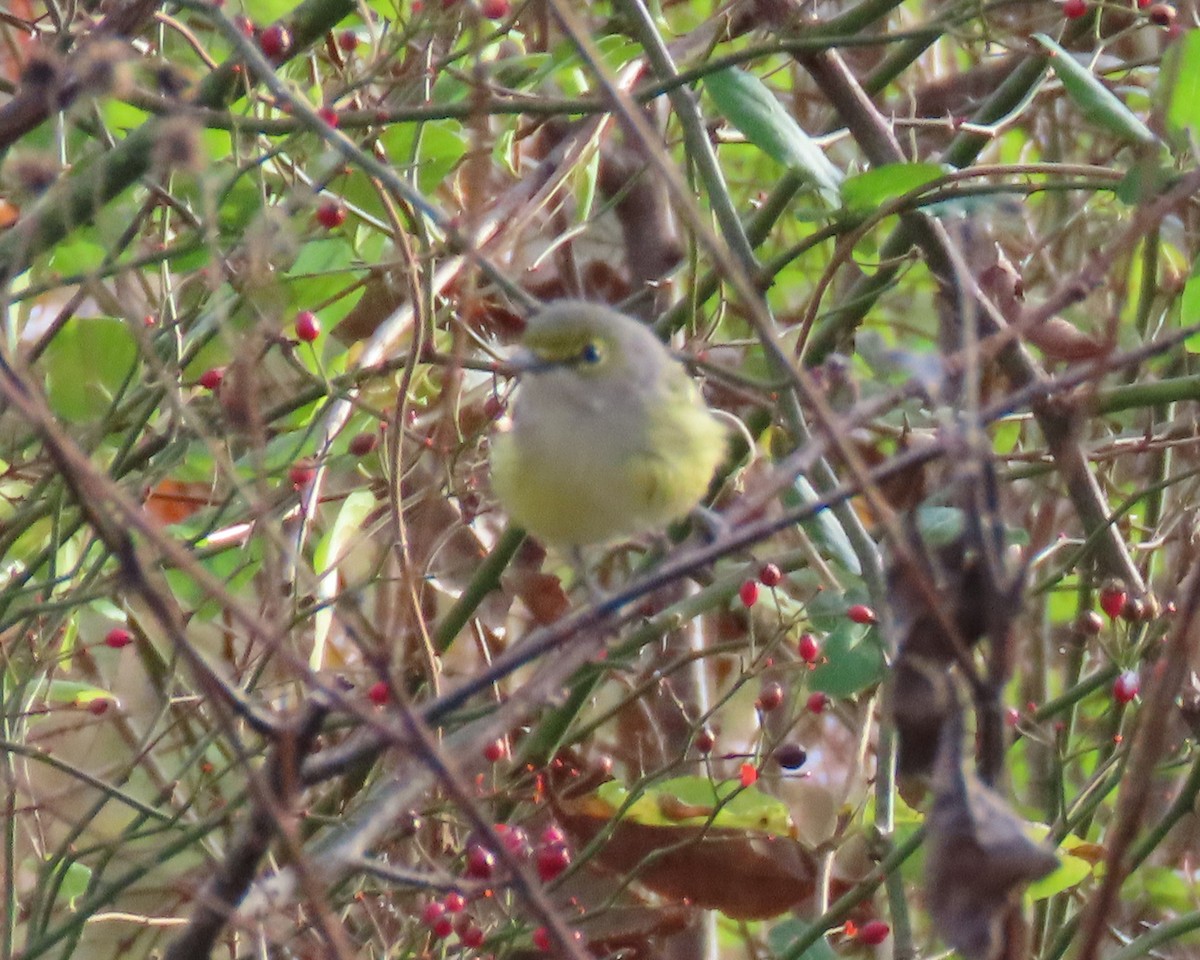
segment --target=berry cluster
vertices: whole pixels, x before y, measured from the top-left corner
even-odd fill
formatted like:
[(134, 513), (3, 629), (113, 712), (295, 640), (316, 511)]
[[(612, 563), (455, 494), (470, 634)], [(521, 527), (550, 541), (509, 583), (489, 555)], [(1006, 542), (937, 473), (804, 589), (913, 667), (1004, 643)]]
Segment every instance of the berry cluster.
[[(572, 852), (565, 833), (557, 824), (551, 824), (543, 830), (537, 843), (533, 845), (523, 827), (500, 823), (494, 826), (494, 832), (509, 855), (523, 862), (530, 862), (543, 883), (549, 883), (560, 877), (572, 864)], [(476, 949), (484, 944), (487, 934), (477, 918), (470, 913), (468, 899), (459, 891), (453, 891), (441, 899), (426, 901), (419, 918), (434, 940), (444, 940), (456, 934), (463, 948)], [(497, 878), (499, 866), (495, 852), (483, 841), (473, 840), (467, 844), (461, 869), (463, 879), (487, 883)], [(549, 951), (552, 945), (549, 931), (540, 927), (531, 934), (536, 947), (544, 952)], [(492, 895), (486, 892), (484, 900)]]

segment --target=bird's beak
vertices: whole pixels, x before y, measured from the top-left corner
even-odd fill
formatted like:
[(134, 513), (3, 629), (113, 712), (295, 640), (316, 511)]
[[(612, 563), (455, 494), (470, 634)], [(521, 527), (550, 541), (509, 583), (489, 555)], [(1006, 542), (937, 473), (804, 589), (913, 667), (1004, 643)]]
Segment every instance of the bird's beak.
[(533, 374), (545, 372), (562, 364), (540, 357), (531, 351), (522, 349), (512, 356), (509, 362), (516, 371), (518, 375)]

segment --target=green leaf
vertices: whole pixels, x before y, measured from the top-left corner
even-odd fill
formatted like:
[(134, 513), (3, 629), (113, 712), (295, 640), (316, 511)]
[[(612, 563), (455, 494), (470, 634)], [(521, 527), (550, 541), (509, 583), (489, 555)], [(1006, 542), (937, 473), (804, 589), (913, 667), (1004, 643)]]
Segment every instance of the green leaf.
[(449, 120), (424, 124), (420, 138), (420, 154), (418, 172), (418, 188), (425, 193), (432, 193), (465, 155), (466, 143), (458, 121)]
[(1150, 144), (1158, 142), (1158, 138), (1131, 110), (1096, 77), (1076, 60), (1074, 56), (1044, 34), (1036, 34), (1033, 38), (1047, 50), (1050, 64), (1070, 97), (1082, 111), (1088, 120), (1116, 135), (1139, 143)]
[[(1030, 884), (1026, 892), (1033, 901), (1044, 899), (1078, 886), (1094, 872), (1094, 865), (1086, 859), (1071, 854), (1071, 850), (1091, 845), (1073, 836), (1068, 836), (1061, 843), (1057, 851), (1060, 863), (1057, 869), (1041, 879)], [(1029, 824), (1028, 831), (1039, 841), (1044, 840), (1050, 831), (1043, 824)]]
[[(743, 787), (735, 780), (715, 781), (699, 776), (685, 776), (648, 785), (630, 803), (631, 791), (618, 781), (607, 781), (595, 793), (616, 812), (623, 809), (623, 816), (635, 822), (650, 826), (689, 827), (708, 825), (720, 828), (752, 830), (780, 836), (790, 836), (795, 832), (788, 807), (779, 799), (766, 795), (753, 786)], [(680, 811), (687, 812), (695, 807), (695, 816), (681, 816)]]
[(295, 6), (294, 0), (244, 0), (244, 13), (257, 24), (266, 25), (286, 16)]
[[(792, 917), (773, 926), (768, 932), (767, 939), (771, 955), (777, 957), (789, 956), (793, 944), (807, 936), (813, 925), (806, 921)], [(825, 937), (821, 936), (801, 954), (797, 960), (836, 960), (838, 955), (830, 945)]]
[(108, 317), (72, 318), (51, 341), (44, 356), (48, 395), (52, 409), (58, 416), (75, 423), (98, 418), (106, 413), (116, 392), (131, 374), (137, 361), (138, 349), (135, 341), (123, 321)]
[[(861, 576), (862, 571), (860, 563), (848, 536), (835, 516), (827, 508), (819, 511), (811, 518), (801, 523), (803, 527), (826, 553), (843, 567), (857, 576)], [(819, 499), (815, 490), (805, 477), (799, 475), (794, 482), (792, 489), (798, 502), (787, 505), (803, 506), (814, 503)], [(794, 498), (788, 497), (789, 502)]]
[(84, 706), (96, 700), (105, 699), (112, 701), (117, 700), (110, 692), (85, 682), (56, 679), (50, 681), (45, 696), (46, 702)]
[(122, 100), (110, 98), (103, 102), (102, 110), (106, 124), (112, 129), (124, 131), (134, 130), (144, 124), (150, 116), (148, 113), (129, 104)]
[(1046, 899), (1077, 886), (1090, 876), (1093, 869), (1091, 864), (1080, 858), (1062, 854), (1059, 867), (1045, 877), (1030, 884), (1027, 893), (1032, 900)]
[(842, 174), (785, 109), (771, 90), (756, 77), (737, 68), (728, 68), (712, 74), (705, 79), (705, 86), (721, 114), (746, 136), (749, 141), (785, 166), (805, 172), (823, 198), (831, 205), (839, 203), (839, 190)]
[(436, 188), (464, 155), (466, 147), (459, 122), (454, 119), (416, 124), (394, 124), (380, 137), (392, 166), (405, 169), (416, 163), (419, 190), (429, 192)]
[(93, 870), (84, 864), (77, 861), (71, 861), (63, 873), (59, 893), (67, 898), (68, 904), (73, 910), (75, 901), (86, 893), (90, 884)]
[[(77, 899), (85, 894), (91, 881), (92, 869), (76, 860), (68, 863), (62, 873), (58, 891), (60, 895), (66, 897), (70, 908), (74, 910), (74, 904)], [(48, 857), (44, 862), (34, 857), (29, 857), (22, 861), (20, 867), (22, 872), (31, 873), (38, 871), (43, 862), (47, 864), (57, 862)]]
[(1131, 876), (1125, 891), (1129, 890), (1131, 886), (1139, 885), (1143, 893), (1158, 910), (1180, 913), (1191, 911), (1195, 905), (1195, 881), (1170, 866), (1147, 866), (1138, 870)]
[(996, 454), (1002, 456), (1012, 453), (1016, 448), (1022, 434), (1023, 424), (1019, 418), (1014, 418), (997, 422), (992, 429), (993, 441), (993, 449)]
[(887, 203), (944, 177), (950, 168), (936, 163), (898, 163), (881, 166), (848, 178), (841, 185), (842, 204), (850, 211), (861, 212), (873, 211)]
[(961, 536), (965, 528), (965, 517), (962, 509), (932, 504), (925, 504), (916, 509), (918, 529), (927, 547), (933, 549), (949, 545)]
[(1157, 163), (1154, 158), (1144, 158), (1132, 165), (1127, 173), (1117, 185), (1114, 192), (1118, 199), (1130, 206), (1136, 206), (1146, 202), (1161, 194), (1171, 186), (1176, 174), (1164, 165)]
[(97, 269), (105, 260), (105, 251), (102, 245), (95, 240), (95, 230), (81, 232), (70, 239), (62, 242), (56, 246), (51, 258), (51, 262), (55, 270), (63, 274), (85, 273)]
[(1182, 138), (1200, 138), (1200, 32), (1190, 29), (1169, 46), (1160, 75), (1160, 82), (1168, 85), (1166, 120), (1168, 130)]
[(881, 682), (885, 673), (885, 662), (876, 629), (844, 620), (826, 637), (823, 647), (826, 659), (808, 675), (811, 690), (823, 692), (835, 699), (848, 698)]
[[(1193, 324), (1200, 320), (1200, 259), (1193, 266), (1192, 272), (1185, 284), (1180, 299), (1180, 323), (1185, 326)], [(1194, 334), (1185, 340), (1185, 348), (1191, 352), (1200, 352), (1200, 334)]]
[[(333, 601), (339, 589), (338, 565), (344, 559), (346, 548), (362, 530), (366, 516), (376, 507), (376, 499), (369, 490), (361, 489), (353, 492), (345, 499), (330, 530), (321, 540), (314, 553), (314, 570), (319, 572), (317, 595), (320, 601)], [(326, 603), (314, 614), (314, 639), (310, 657), (310, 667), (316, 671), (325, 667), (325, 651), (334, 611), (331, 603)]]

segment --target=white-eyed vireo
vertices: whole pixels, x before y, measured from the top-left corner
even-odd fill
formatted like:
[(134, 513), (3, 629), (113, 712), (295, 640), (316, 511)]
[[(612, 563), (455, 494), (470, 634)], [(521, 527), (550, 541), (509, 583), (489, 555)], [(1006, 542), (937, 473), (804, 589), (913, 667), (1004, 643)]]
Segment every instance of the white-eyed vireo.
[(659, 529), (688, 513), (702, 498), (726, 450), (726, 430), (706, 406), (693, 380), (647, 326), (606, 306), (574, 300), (555, 302), (529, 320), (523, 339), (525, 354), (517, 361), (522, 374), (512, 406), (511, 424), (497, 433), (492, 442), (491, 475), (494, 492), (512, 520), (548, 544), (571, 548)]

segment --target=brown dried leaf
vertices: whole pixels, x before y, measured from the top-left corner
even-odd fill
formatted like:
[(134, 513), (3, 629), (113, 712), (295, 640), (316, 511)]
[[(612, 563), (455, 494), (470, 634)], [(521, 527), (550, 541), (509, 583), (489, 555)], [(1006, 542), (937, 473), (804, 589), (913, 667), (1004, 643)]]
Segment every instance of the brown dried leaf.
[(331, 331), (333, 336), (343, 343), (349, 344), (369, 338), (383, 321), (407, 299), (407, 289), (403, 275), (396, 271), (386, 271), (375, 267), (365, 284), (363, 292), (357, 303)]
[(944, 688), (945, 666), (902, 650), (893, 668), (894, 674), (890, 692), (893, 716), (898, 738), (897, 772), (902, 777), (913, 777), (928, 773), (934, 765), (942, 729), (952, 707)]
[(962, 715), (956, 708), (943, 728), (934, 774), (934, 802), (927, 819), (928, 834), (926, 872), (928, 910), (941, 937), (968, 960), (993, 960), (1014, 955), (1015, 935), (1023, 925), (1013, 923), (1012, 910), (1017, 907), (1020, 890), (1029, 883), (1047, 875), (1059, 866), (1056, 854), (1027, 837), (1024, 824), (999, 794), (987, 787), (962, 763)]
[(609, 839), (596, 855), (596, 862), (610, 870), (634, 875), (641, 884), (663, 898), (720, 911), (731, 919), (767, 919), (783, 913), (812, 894), (815, 885), (816, 859), (803, 845), (789, 838), (729, 828), (648, 825), (625, 820), (612, 824), (607, 806), (588, 800), (564, 804), (558, 811), (560, 821), (578, 847), (588, 844), (603, 830), (613, 828)]
[(1068, 361), (1078, 361), (1096, 358), (1107, 352), (1107, 347), (1093, 338), (1085, 334), (1068, 321), (1060, 317), (1054, 316), (1024, 331), (1026, 339), (1037, 347), (1047, 356), (1053, 359)]
[(524, 570), (512, 578), (513, 592), (520, 598), (532, 615), (535, 622), (540, 625), (546, 625), (561, 619), (570, 610), (570, 601), (558, 576), (536, 571)]
[[(913, 560), (906, 562), (898, 558), (888, 570), (888, 596), (896, 634), (899, 638), (899, 652), (893, 668), (891, 707), (899, 739), (898, 773), (905, 778), (928, 774), (933, 768), (944, 723), (955, 708), (947, 673), (956, 661), (956, 646), (966, 651), (981, 640), (987, 628), (984, 599), (987, 595), (984, 564), (976, 553), (968, 549), (961, 535), (928, 556), (916, 529), (910, 531)], [(957, 635), (953, 637), (930, 604), (927, 593), (920, 588), (922, 579), (931, 585)]]
[(1071, 361), (1091, 359), (1104, 354), (1108, 349), (1106, 345), (1085, 334), (1064, 318), (1053, 316), (1039, 324), (1026, 327), (1023, 323), (1023, 290), (1021, 278), (1011, 263), (1001, 256), (1000, 260), (981, 273), (980, 287), (990, 298), (1008, 323), (1018, 328), (1025, 338), (1052, 359)]

